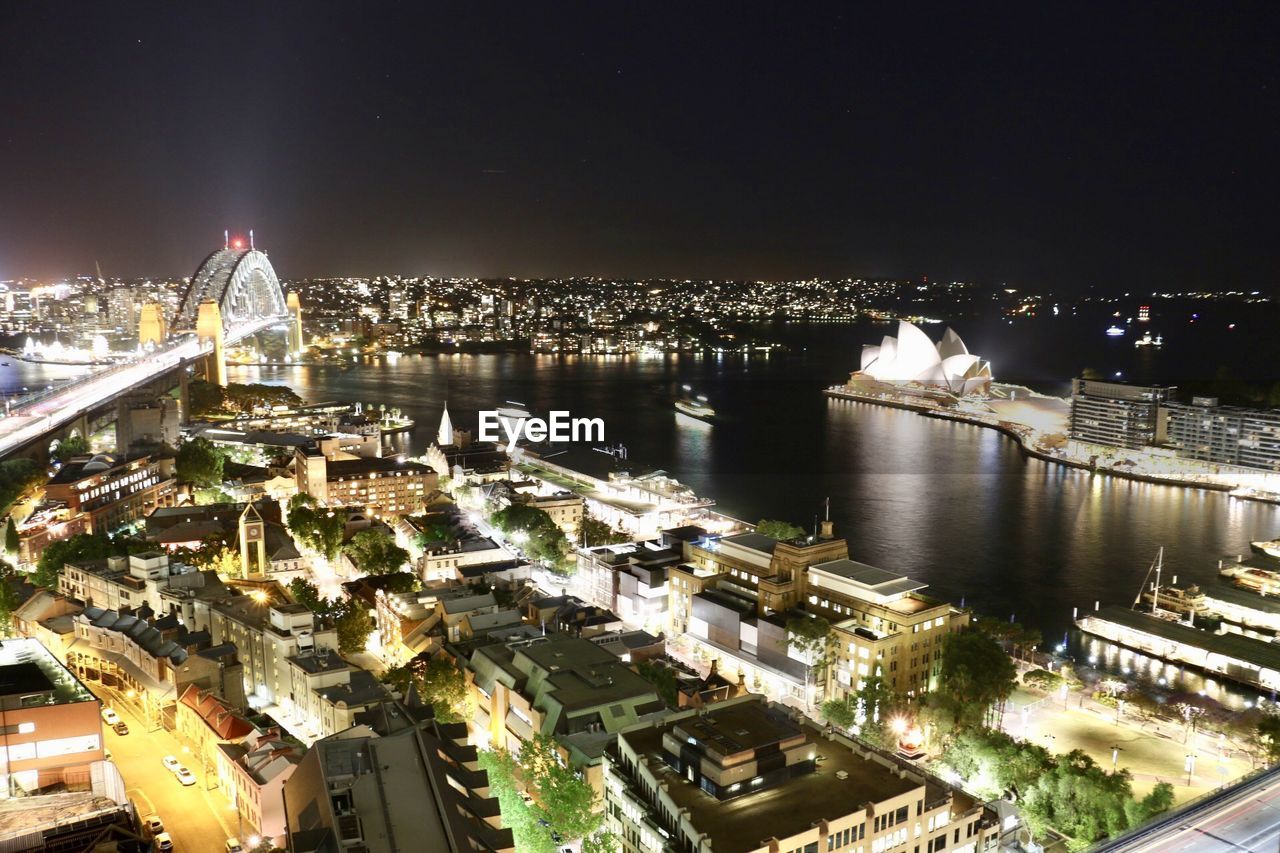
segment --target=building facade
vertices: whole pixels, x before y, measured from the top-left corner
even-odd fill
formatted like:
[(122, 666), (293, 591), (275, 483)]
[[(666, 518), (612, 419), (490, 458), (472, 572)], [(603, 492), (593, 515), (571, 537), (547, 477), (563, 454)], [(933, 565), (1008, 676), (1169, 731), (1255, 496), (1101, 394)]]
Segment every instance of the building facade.
[(1088, 443), (1137, 450), (1158, 443), (1164, 439), (1160, 431), (1160, 408), (1172, 399), (1177, 388), (1161, 386), (1144, 386), (1084, 379), (1074, 379), (1070, 417), (1070, 435), (1072, 439)]
[(1243, 467), (1275, 472), (1280, 470), (1280, 410), (1263, 410), (1219, 405), (1216, 397), (1195, 397), (1191, 404), (1168, 403), (1160, 411), (1166, 443), (1181, 457), (1217, 464)]

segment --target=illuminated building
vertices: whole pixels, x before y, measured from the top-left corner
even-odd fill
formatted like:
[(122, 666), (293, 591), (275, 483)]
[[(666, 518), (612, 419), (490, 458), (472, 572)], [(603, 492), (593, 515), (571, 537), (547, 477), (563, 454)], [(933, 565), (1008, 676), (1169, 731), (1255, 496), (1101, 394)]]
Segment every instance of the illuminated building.
[(413, 514), (422, 510), (426, 499), (436, 486), (438, 477), (435, 471), (424, 465), (384, 458), (328, 459), (321, 451), (299, 448), (295, 453), (298, 492), (308, 494), (325, 506), (365, 506), (378, 513), (392, 515)]
[(623, 853), (664, 853), (668, 851), (763, 853), (782, 851), (877, 853), (914, 847), (922, 853), (975, 853), (995, 849), (999, 838), (997, 816), (974, 799), (911, 766), (829, 731), (781, 706), (766, 703), (758, 696), (746, 696), (675, 714), (622, 732), (604, 757), (606, 827), (618, 837)]
[(1141, 449), (1161, 441), (1159, 409), (1171, 399), (1176, 388), (1160, 386), (1142, 386), (1075, 378), (1071, 402), (1070, 433), (1072, 439), (1089, 443), (1131, 449)]
[(957, 396), (988, 391), (992, 378), (990, 365), (968, 351), (962, 340), (949, 327), (937, 346), (915, 324), (899, 320), (897, 337), (885, 336), (879, 346), (865, 345), (861, 354), (860, 369), (850, 380), (855, 381), (862, 376), (882, 382), (916, 383), (939, 386)]

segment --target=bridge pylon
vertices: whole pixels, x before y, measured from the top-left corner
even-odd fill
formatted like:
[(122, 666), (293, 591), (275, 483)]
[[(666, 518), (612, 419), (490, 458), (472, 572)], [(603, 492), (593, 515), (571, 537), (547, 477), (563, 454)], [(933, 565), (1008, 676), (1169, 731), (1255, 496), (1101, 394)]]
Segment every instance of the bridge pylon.
[(304, 345), (302, 326), (302, 310), (298, 293), (292, 291), (287, 294), (286, 303), (290, 315), (288, 344), (290, 353), (297, 355), (302, 353)]
[(142, 305), (139, 326), (139, 343), (145, 347), (148, 343), (158, 346), (164, 343), (167, 333), (162, 306), (156, 302), (149, 302)]
[(208, 357), (206, 374), (209, 381), (213, 382), (225, 388), (228, 383), (224, 341), (224, 332), (220, 308), (217, 302), (210, 299), (199, 304), (196, 328), (197, 337), (201, 342), (212, 341), (213, 348)]

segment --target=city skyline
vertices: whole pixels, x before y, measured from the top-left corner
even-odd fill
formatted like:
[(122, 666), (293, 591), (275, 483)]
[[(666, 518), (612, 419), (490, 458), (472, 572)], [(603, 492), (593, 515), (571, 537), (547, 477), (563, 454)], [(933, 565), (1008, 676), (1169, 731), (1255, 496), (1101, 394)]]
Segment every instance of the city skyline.
[(612, 8), (532, 14), (516, 7), (486, 20), (462, 11), (355, 16), (328, 5), (194, 13), (19, 6), (5, 13), (8, 26), (29, 34), (0, 60), (6, 78), (3, 176), (7, 199), (0, 232), (0, 278), (58, 278), (102, 266), (107, 276), (179, 274), (190, 267), (189, 250), (225, 228), (254, 229), (292, 277), (368, 274), (377, 269), (440, 276), (771, 279), (867, 277), (962, 279), (1079, 293), (1150, 283), (1173, 289), (1267, 289), (1277, 262), (1265, 228), (1277, 177), (1264, 143), (1274, 132), (1275, 71), (1259, 63), (1268, 10), (1241, 8), (1228, 15), (1166, 9), (1158, 16), (1109, 9), (1107, 22), (1032, 11), (962, 17), (807, 11), (803, 21), (778, 12), (622, 13)]

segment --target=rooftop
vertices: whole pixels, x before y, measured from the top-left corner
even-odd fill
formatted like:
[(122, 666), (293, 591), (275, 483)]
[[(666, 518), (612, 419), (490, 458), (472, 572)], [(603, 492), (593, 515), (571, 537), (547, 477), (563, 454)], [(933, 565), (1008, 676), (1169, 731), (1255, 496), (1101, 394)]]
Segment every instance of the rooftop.
[(867, 589), (871, 593), (882, 596), (889, 596), (903, 594), (925, 588), (927, 584), (902, 575), (845, 558), (812, 565), (809, 570), (817, 570), (841, 577)]
[(719, 541), (731, 543), (771, 556), (779, 541), (771, 537), (756, 533), (743, 533), (725, 537)]
[(1127, 628), (1203, 649), (1246, 663), (1280, 672), (1280, 645), (1234, 633), (1214, 634), (1117, 605), (1107, 605), (1096, 613), (1090, 613), (1085, 616), (1102, 619)]
[(42, 644), (36, 640), (27, 638), (4, 639), (0, 647), (0, 697), (33, 692), (52, 692), (53, 704), (97, 701), (85, 686)]
[(762, 846), (765, 838), (783, 839), (807, 830), (819, 819), (833, 820), (863, 810), (868, 803), (877, 802), (925, 787), (922, 782), (902, 777), (886, 760), (870, 752), (865, 756), (845, 741), (827, 739), (821, 732), (806, 725), (802, 729), (790, 720), (768, 720), (763, 703), (754, 698), (710, 707), (702, 718), (704, 725), (728, 732), (733, 741), (764, 745), (784, 734), (802, 734), (813, 746), (816, 769), (755, 793), (720, 801), (675, 772), (662, 757), (662, 734), (688, 722), (688, 717), (657, 726), (627, 732), (620, 735), (644, 758), (659, 782), (665, 782), (678, 810), (688, 810), (690, 823), (710, 836), (712, 850), (750, 850)]

